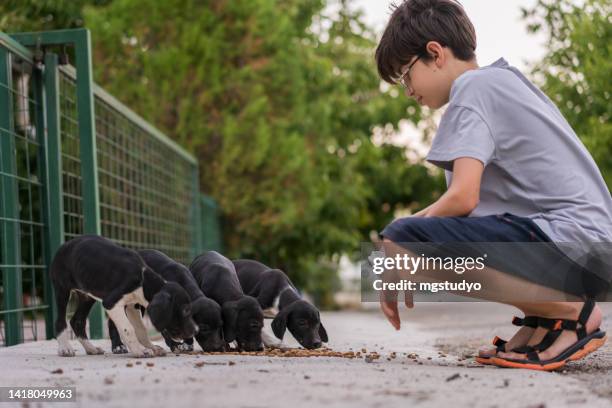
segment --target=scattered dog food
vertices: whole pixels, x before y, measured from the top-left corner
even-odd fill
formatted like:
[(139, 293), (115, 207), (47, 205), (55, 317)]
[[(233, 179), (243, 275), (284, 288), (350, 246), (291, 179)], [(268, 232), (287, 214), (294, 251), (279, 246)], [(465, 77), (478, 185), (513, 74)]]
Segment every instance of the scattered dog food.
[(145, 364), (149, 367), (153, 367), (154, 365), (154, 363), (152, 362), (148, 362)]
[(199, 362), (194, 364), (194, 366), (198, 368), (202, 367), (205, 365), (233, 365), (236, 363), (232, 362), (228, 363), (218, 362)]
[[(324, 347), (312, 350), (297, 348), (267, 348), (263, 351), (255, 352), (241, 352), (237, 351), (217, 352), (202, 352), (200, 351), (188, 353), (197, 357), (201, 355), (228, 355), (251, 356), (286, 357), (331, 357), (351, 359), (363, 357), (366, 362), (370, 363), (382, 357), (377, 351), (368, 352), (364, 347), (359, 351), (336, 351), (330, 348)], [(393, 351), (387, 356), (387, 360), (390, 361), (397, 358), (397, 352)], [(410, 358), (416, 360), (419, 354), (413, 353), (404, 353)], [(228, 365), (234, 365), (234, 362), (229, 362)], [(196, 366), (201, 367), (201, 365)]]
[(63, 369), (59, 368), (50, 372), (52, 373), (50, 374), (63, 374)]
[[(336, 357), (353, 359), (362, 355), (353, 351), (343, 352), (335, 351), (329, 348), (324, 347), (312, 350), (297, 348), (285, 348), (281, 349), (277, 348), (267, 348), (263, 351), (255, 352), (240, 352), (236, 351), (222, 352), (193, 352), (189, 354), (210, 355), (238, 355), (245, 356), (249, 355), (254, 356), (283, 357)], [(375, 351), (374, 354), (378, 355)]]
[(459, 373), (456, 373), (451, 376), (447, 378), (446, 377), (446, 382), (449, 382), (457, 379), (461, 377)]

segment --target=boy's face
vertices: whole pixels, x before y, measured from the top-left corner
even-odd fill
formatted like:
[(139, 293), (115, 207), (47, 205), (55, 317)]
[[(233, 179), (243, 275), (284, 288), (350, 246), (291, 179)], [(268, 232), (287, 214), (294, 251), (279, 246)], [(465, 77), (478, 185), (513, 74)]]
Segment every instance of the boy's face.
[(401, 67), (402, 77), (405, 83), (406, 95), (415, 99), (420, 105), (424, 105), (433, 109), (437, 109), (445, 105), (449, 100), (450, 90), (454, 78), (451, 78), (449, 66), (449, 57), (454, 58), (451, 51), (447, 48), (443, 47), (438, 43), (433, 41), (427, 44), (427, 50), (433, 59), (429, 61), (425, 61), (422, 57), (414, 56), (409, 63)]

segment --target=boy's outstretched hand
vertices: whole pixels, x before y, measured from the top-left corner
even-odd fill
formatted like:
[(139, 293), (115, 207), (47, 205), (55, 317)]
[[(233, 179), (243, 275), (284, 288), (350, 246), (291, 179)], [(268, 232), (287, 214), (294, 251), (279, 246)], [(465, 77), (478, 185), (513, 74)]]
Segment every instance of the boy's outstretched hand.
[[(398, 304), (398, 291), (380, 291), (380, 303), (381, 309), (384, 314), (395, 329), (398, 330), (400, 329), (401, 323), (399, 315)], [(405, 300), (404, 302), (407, 308), (414, 308), (413, 296), (411, 291), (405, 291)]]

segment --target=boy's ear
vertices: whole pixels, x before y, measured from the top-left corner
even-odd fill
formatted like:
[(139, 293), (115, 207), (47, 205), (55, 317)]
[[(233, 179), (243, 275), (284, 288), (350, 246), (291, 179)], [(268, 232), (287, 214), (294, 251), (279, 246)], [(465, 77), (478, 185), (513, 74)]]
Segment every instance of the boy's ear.
[(224, 303), (222, 307), (223, 327), (223, 331), (225, 342), (230, 343), (236, 340), (236, 328), (238, 313), (238, 306), (236, 301)]
[(284, 336), (286, 330), (288, 314), (290, 314), (286, 308), (281, 310), (273, 320), (271, 324), (272, 329), (274, 334), (278, 339), (282, 340)]
[(436, 41), (429, 41), (426, 45), (426, 50), (433, 60), (434, 64), (439, 67), (444, 64), (446, 59), (446, 55), (444, 51), (444, 47), (440, 43)]

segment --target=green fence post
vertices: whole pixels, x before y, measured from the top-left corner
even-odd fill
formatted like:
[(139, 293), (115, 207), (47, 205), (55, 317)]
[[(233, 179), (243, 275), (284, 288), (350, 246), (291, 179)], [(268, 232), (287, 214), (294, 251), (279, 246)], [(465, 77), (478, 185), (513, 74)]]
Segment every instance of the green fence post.
[[(28, 33), (15, 33), (10, 35), (16, 40), (27, 46), (74, 44), (76, 59), (77, 114), (80, 145), (81, 174), (84, 224), (82, 233), (99, 235), (101, 233), (100, 222), (99, 194), (95, 123), (91, 47), (91, 41), (90, 32), (86, 29), (75, 29)], [(95, 339), (102, 338), (104, 333), (104, 316), (101, 303), (97, 302), (92, 309), (89, 316), (90, 338)]]
[[(77, 92), (77, 104), (79, 129), (83, 203), (84, 225), (84, 233), (100, 235), (100, 209), (95, 125), (93, 83), (90, 31), (84, 29), (77, 32), (75, 44), (77, 76), (76, 80)], [(104, 333), (104, 315), (101, 303), (97, 302), (90, 313), (89, 317), (90, 331), (90, 338), (95, 339), (103, 338)]]
[(5, 343), (8, 347), (22, 342), (22, 330), (23, 312), (16, 309), (22, 308), (22, 288), (19, 222), (19, 212), (18, 203), (19, 199), (16, 175), (16, 150), (13, 126), (13, 105), (11, 92), (12, 86), (12, 78), (10, 54), (6, 48), (0, 46), (0, 83), (6, 86), (0, 86), (0, 173), (4, 180), (2, 189), (3, 211), (2, 233), (3, 237), (1, 244), (4, 257), (3, 262), (5, 266), (3, 270), (4, 299), (5, 321)]
[[(15, 33), (10, 35), (25, 46), (74, 44), (76, 59), (76, 80), (78, 128), (80, 145), (81, 177), (81, 186), (83, 202), (83, 213), (84, 219), (83, 234), (101, 234), (100, 221), (98, 171), (97, 164), (96, 141), (91, 49), (91, 41), (90, 32), (86, 29), (74, 29), (27, 33)], [(92, 309), (89, 316), (90, 338), (95, 339), (102, 338), (104, 333), (104, 316), (101, 303), (97, 302)]]
[[(50, 267), (54, 254), (64, 241), (64, 232), (62, 171), (61, 152), (59, 96), (58, 59), (56, 54), (46, 53), (44, 64), (44, 76), (46, 123), (47, 134), (45, 148), (46, 177), (45, 182), (45, 223), (46, 227), (45, 246), (45, 264)], [(47, 270), (44, 281), (45, 295), (45, 303), (49, 305), (46, 315), (46, 339), (54, 338), (54, 326), (57, 315), (55, 296)]]
[[(47, 126), (45, 114), (44, 67), (40, 62), (34, 61), (32, 68), (32, 83), (33, 97), (35, 104), (34, 120), (36, 133), (35, 134), (38, 145), (37, 153), (38, 175), (41, 187), (40, 194), (39, 208), (33, 208), (32, 211), (38, 211), (41, 217), (41, 221), (43, 225), (40, 236), (32, 234), (29, 240), (40, 240), (41, 255), (41, 263), (48, 267), (49, 263), (48, 259), (49, 248), (46, 233), (48, 229), (48, 221), (46, 215), (48, 205), (46, 200), (47, 178), (46, 142), (47, 138)], [(45, 315), (45, 323), (46, 339), (53, 337), (53, 321), (50, 317), (51, 307), (55, 307), (55, 303), (50, 301), (50, 281), (47, 268), (42, 271), (42, 293), (44, 305), (38, 306), (38, 310), (43, 310)], [(35, 340), (39, 340), (38, 333), (36, 315), (33, 310), (33, 324), (35, 332)], [(36, 286), (34, 278), (33, 286)]]

